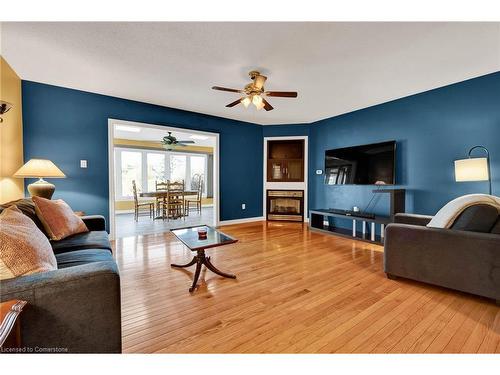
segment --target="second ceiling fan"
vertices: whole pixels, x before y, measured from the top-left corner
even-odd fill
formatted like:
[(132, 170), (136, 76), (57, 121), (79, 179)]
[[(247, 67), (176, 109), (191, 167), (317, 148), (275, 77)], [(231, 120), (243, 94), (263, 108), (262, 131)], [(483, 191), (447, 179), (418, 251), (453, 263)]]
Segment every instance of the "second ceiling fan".
[(274, 108), (263, 96), (274, 97), (278, 97), (297, 98), (297, 92), (285, 91), (265, 91), (264, 84), (268, 77), (262, 75), (257, 71), (252, 71), (248, 74), (252, 80), (252, 82), (248, 84), (242, 90), (228, 88), (217, 86), (213, 86), (212, 89), (217, 90), (244, 94), (244, 96), (233, 102), (225, 106), (228, 107), (233, 107), (238, 104), (243, 104), (247, 108), (250, 104), (254, 104), (257, 109), (259, 110), (263, 108), (268, 112)]

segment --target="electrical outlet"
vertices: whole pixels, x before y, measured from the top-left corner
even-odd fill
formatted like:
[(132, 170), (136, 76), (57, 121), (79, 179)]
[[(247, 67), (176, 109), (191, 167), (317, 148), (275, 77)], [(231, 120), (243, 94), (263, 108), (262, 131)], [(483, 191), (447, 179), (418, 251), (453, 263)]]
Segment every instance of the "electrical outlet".
[(80, 160), (80, 168), (87, 168), (87, 160)]
[(244, 210), (246, 209), (246, 205), (244, 202), (241, 206), (243, 211)]

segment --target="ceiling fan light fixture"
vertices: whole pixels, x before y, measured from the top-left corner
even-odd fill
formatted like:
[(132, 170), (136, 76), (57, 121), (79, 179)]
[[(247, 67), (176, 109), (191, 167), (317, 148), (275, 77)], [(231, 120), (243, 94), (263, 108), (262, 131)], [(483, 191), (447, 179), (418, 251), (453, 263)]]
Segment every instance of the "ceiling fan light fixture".
[(259, 95), (253, 95), (252, 99), (252, 103), (254, 104), (257, 109), (261, 109), (263, 106), (263, 101), (261, 96)]
[(246, 109), (250, 104), (254, 104), (257, 110), (265, 109), (266, 111), (270, 111), (275, 108), (265, 99), (261, 96), (269, 97), (296, 98), (298, 94), (297, 92), (287, 91), (266, 91), (263, 84), (267, 81), (267, 77), (263, 76), (257, 71), (250, 71), (249, 75), (252, 82), (244, 86), (244, 89), (235, 89), (218, 86), (213, 86), (212, 89), (222, 91), (238, 93), (245, 95), (226, 105), (225, 107), (230, 108), (234, 107), (241, 103)]
[(251, 103), (252, 101), (248, 96), (246, 97), (241, 100), (241, 102), (244, 106), (246, 109)]

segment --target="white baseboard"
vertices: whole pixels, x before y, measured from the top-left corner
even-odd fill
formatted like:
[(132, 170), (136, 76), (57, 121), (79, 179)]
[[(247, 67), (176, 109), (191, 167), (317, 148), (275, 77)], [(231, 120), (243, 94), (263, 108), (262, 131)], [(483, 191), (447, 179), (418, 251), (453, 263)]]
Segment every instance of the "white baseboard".
[[(245, 223), (261, 221), (265, 221), (267, 219), (263, 216), (259, 217), (254, 217), (242, 219), (236, 219), (232, 220), (220, 221), (219, 224), (220, 226), (225, 225), (241, 224)], [(308, 223), (309, 222), (309, 218), (304, 218), (304, 223)]]
[(265, 219), (264, 215), (259, 217), (253, 217), (249, 218), (239, 219), (230, 220), (220, 221), (218, 225), (220, 226), (222, 225), (226, 225), (239, 224), (251, 222), (262, 221), (266, 220)]

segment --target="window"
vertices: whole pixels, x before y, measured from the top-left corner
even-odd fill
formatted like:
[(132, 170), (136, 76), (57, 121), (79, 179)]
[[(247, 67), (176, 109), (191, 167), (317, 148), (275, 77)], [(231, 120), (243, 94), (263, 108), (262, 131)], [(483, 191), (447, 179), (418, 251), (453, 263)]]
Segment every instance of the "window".
[(121, 196), (133, 196), (132, 181), (135, 180), (136, 182), (137, 189), (141, 190), (142, 184), (142, 163), (141, 159), (142, 157), (141, 152), (127, 151), (123, 151), (121, 155)]
[(156, 181), (161, 181), (165, 179), (166, 173), (166, 155), (163, 153), (155, 153), (147, 152), (147, 191), (154, 191), (156, 188)]
[(173, 181), (177, 181), (186, 180), (186, 156), (184, 155), (171, 155), (170, 158), (170, 180)]
[(133, 198), (132, 181), (135, 179), (138, 191), (154, 191), (156, 188), (156, 181), (165, 181), (167, 180), (176, 181), (185, 180), (186, 190), (197, 190), (197, 185), (196, 181), (199, 174), (202, 176), (204, 182), (203, 189), (206, 195), (207, 167), (207, 154), (201, 154), (162, 151), (146, 150), (127, 148), (115, 148), (115, 197), (119, 200), (129, 200)]
[(206, 162), (206, 156), (190, 156), (190, 181), (191, 179), (190, 188), (192, 190), (197, 190), (198, 188), (199, 178), (201, 177), (203, 181), (203, 192), (206, 193), (206, 177), (205, 179), (206, 170), (205, 166)]

